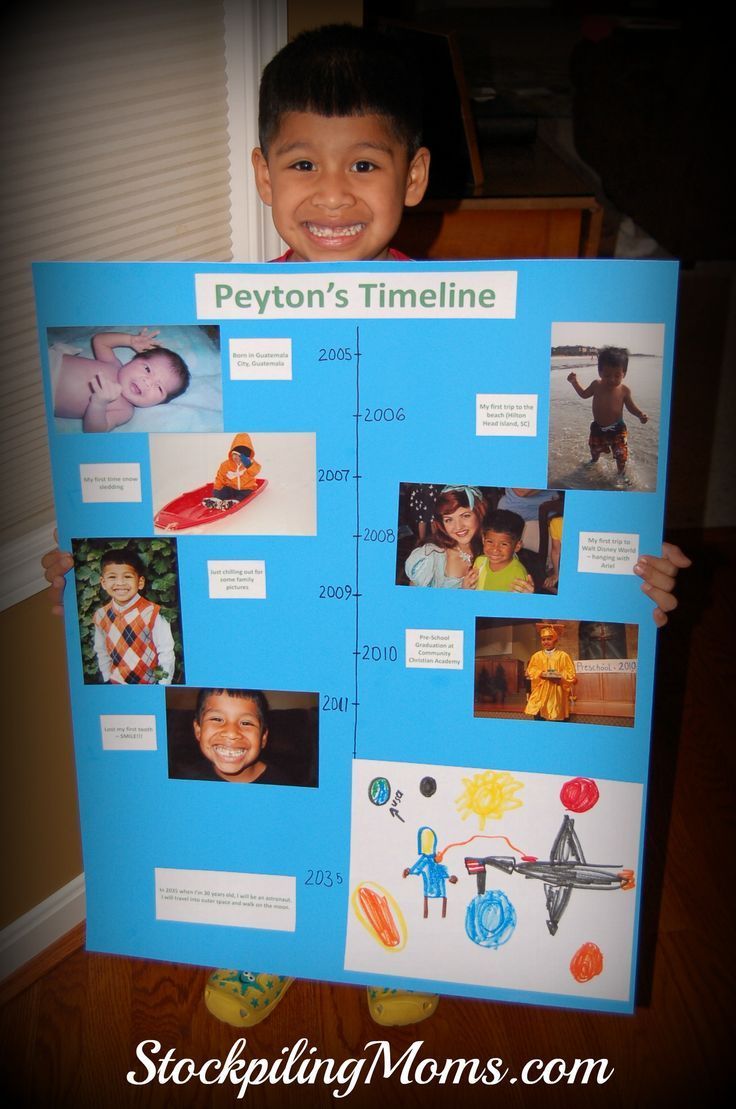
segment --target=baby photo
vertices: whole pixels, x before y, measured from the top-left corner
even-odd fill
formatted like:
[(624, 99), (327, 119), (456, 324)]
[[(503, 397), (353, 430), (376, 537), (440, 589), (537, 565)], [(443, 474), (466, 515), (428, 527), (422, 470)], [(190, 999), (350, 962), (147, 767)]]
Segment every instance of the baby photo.
[(175, 539), (72, 539), (84, 682), (88, 684), (109, 684), (126, 685), (182, 683), (184, 672), (177, 553)]
[(481, 486), (401, 483), (399, 494), (396, 584), (485, 591), (556, 594), (559, 580), (564, 506), (564, 494), (559, 491)]
[(318, 786), (318, 694), (237, 688), (212, 687), (166, 689), (169, 778), (227, 783), (314, 787)]
[(659, 438), (664, 332), (664, 324), (604, 323), (553, 323), (552, 327), (548, 482), (563, 489), (626, 490), (649, 493), (656, 490)]
[(635, 715), (638, 638), (638, 625), (595, 621), (477, 618), (476, 623), (474, 706), (475, 717), (536, 720), (598, 724), (633, 727)]
[(222, 397), (219, 327), (210, 325), (146, 326), (47, 328), (49, 368), (56, 430), (63, 433), (124, 431), (139, 432), (185, 430), (193, 431), (218, 430), (222, 427)]

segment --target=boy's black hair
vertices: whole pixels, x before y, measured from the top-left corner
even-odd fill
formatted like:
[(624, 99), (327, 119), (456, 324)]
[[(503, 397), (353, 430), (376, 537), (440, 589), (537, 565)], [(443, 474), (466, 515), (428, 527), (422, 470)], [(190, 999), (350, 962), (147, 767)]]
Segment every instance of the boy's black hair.
[(147, 578), (147, 572), (146, 567), (140, 555), (136, 549), (131, 547), (124, 547), (120, 548), (108, 548), (102, 555), (100, 561), (100, 569), (102, 573), (107, 565), (124, 565), (131, 566), (139, 577)]
[(627, 349), (618, 347), (606, 346), (599, 349), (598, 354), (598, 372), (604, 366), (621, 369), (625, 375), (628, 367), (629, 353)]
[(510, 510), (502, 509), (497, 509), (490, 512), (484, 517), (481, 528), (483, 535), (487, 531), (491, 531), (510, 535), (516, 544), (521, 540), (524, 527), (524, 520), (520, 515)]
[(258, 718), (263, 729), (268, 727), (269, 706), (265, 694), (259, 690), (222, 688), (201, 688), (198, 693), (195, 711), (195, 720), (200, 724), (208, 696), (223, 694), (230, 697), (240, 699), (247, 699), (253, 701), (256, 706)]
[(179, 354), (167, 348), (161, 347), (152, 347), (147, 350), (142, 352), (142, 354), (162, 354), (168, 357), (171, 368), (179, 381), (179, 385), (171, 391), (161, 403), (167, 403), (184, 393), (190, 384), (191, 376), (190, 372), (185, 362)]
[(347, 24), (335, 24), (303, 32), (279, 51), (263, 70), (259, 98), (259, 142), (265, 156), (283, 115), (289, 112), (309, 112), (328, 117), (376, 115), (384, 118), (398, 139), (405, 144), (410, 158), (421, 145), (421, 99), (420, 82), (406, 53), (387, 36)]

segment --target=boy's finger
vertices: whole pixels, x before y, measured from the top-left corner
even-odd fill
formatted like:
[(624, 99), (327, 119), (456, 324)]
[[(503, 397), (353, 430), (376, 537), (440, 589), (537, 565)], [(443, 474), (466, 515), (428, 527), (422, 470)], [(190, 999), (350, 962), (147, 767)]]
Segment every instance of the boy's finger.
[(676, 545), (664, 541), (662, 546), (663, 556), (679, 568), (685, 569), (692, 565), (692, 560)]
[(673, 583), (679, 568), (673, 562), (668, 559), (649, 555), (641, 555), (633, 570), (637, 575), (644, 578), (649, 581), (652, 581), (659, 576), (670, 579)]
[(658, 587), (648, 582), (644, 582), (641, 587), (642, 591), (654, 601), (657, 607), (666, 613), (673, 611), (678, 606), (678, 600), (668, 588), (664, 588)]

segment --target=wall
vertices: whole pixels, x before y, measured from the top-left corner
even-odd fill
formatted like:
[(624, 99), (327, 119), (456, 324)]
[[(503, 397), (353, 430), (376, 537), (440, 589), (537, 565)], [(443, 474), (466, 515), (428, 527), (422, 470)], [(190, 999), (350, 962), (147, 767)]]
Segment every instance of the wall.
[(304, 30), (331, 23), (350, 23), (361, 25), (363, 20), (363, 0), (288, 0), (288, 35), (290, 40)]
[(4, 783), (0, 813), (0, 887), (4, 891), (0, 908), (1, 929), (78, 876), (83, 869), (78, 826), (78, 812), (62, 622), (51, 614), (48, 590), (42, 592), (0, 613), (0, 637), (6, 649), (3, 665), (4, 736), (0, 749), (0, 779)]

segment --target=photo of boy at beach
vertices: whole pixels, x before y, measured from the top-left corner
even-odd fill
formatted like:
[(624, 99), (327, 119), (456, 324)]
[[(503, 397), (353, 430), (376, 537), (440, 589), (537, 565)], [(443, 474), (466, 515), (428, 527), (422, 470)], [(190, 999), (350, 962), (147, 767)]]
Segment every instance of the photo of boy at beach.
[(474, 716), (482, 718), (578, 723), (634, 727), (638, 654), (638, 627), (634, 624), (561, 619), (503, 618), (478, 617), (476, 621), (474, 702)]
[(184, 674), (176, 542), (169, 539), (72, 539), (84, 679), (86, 684), (144, 685), (183, 682)]
[(170, 778), (227, 783), (316, 787), (318, 782), (318, 694), (226, 687), (180, 688), (166, 690), (167, 735)]
[(477, 486), (401, 483), (399, 495), (396, 583), (402, 585), (484, 591), (552, 594), (557, 593), (562, 542), (562, 520), (564, 509), (564, 493), (554, 490)]
[(101, 433), (119, 430), (142, 432), (153, 430), (216, 430), (222, 426), (222, 411), (219, 328), (215, 326), (182, 325), (158, 328), (146, 326), (83, 328), (54, 328), (47, 331), (49, 367), (55, 424), (58, 431)]
[(663, 325), (647, 324), (554, 323), (552, 329), (548, 482), (562, 488), (650, 491), (656, 490), (664, 333)]

